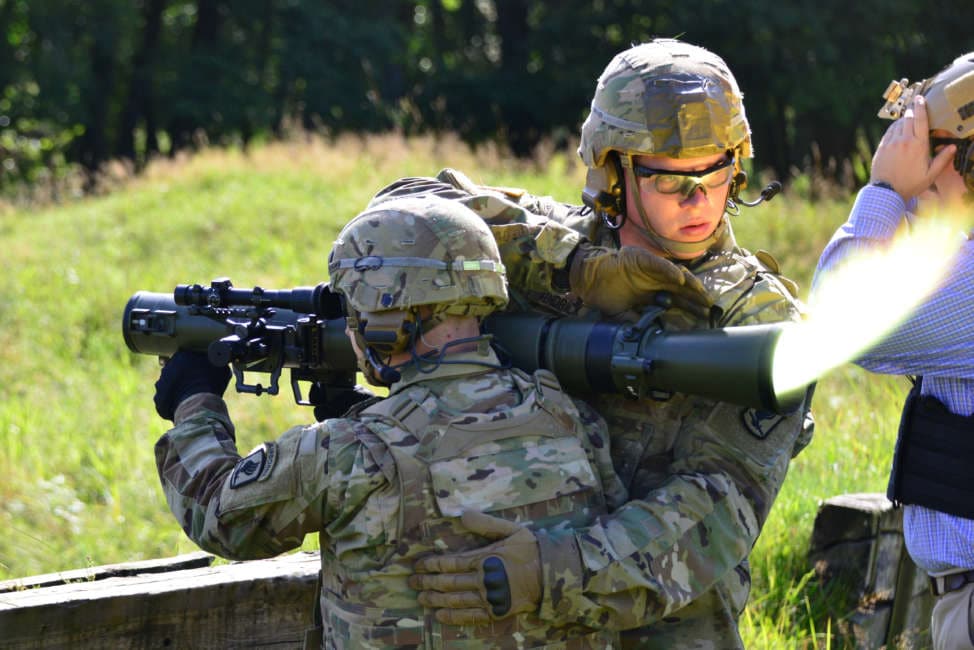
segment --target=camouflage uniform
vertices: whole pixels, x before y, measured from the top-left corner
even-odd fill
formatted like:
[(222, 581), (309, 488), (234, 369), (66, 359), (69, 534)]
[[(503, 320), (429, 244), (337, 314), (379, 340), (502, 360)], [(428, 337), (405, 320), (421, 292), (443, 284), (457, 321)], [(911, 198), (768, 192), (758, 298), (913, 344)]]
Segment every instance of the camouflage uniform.
[[(790, 459), (810, 441), (813, 426), (807, 407), (783, 416), (682, 394), (665, 401), (633, 401), (619, 395), (580, 395), (608, 421), (613, 462), (632, 500), (591, 526), (577, 529), (573, 535), (538, 541), (545, 564), (541, 617), (547, 621), (623, 630), (623, 648), (742, 648), (736, 624), (749, 595), (750, 575), (747, 558), (783, 482)], [(618, 246), (613, 234), (591, 210), (529, 195), (525, 191), (477, 186), (458, 171), (446, 169), (436, 178), (405, 178), (377, 193), (373, 205), (395, 196), (433, 194), (464, 202), (490, 223), (500, 243), (512, 290), (512, 305), (552, 313), (574, 313), (585, 310), (570, 294), (559, 295), (553, 278), (564, 269), (569, 253), (582, 238), (609, 247)], [(702, 322), (681, 311), (670, 310), (663, 316), (668, 329), (687, 329), (799, 320), (802, 312), (792, 283), (779, 275), (775, 262), (766, 252), (753, 255), (738, 247), (728, 225), (715, 245), (688, 266), (706, 287), (721, 316), (716, 323)], [(517, 224), (533, 224), (530, 234)]]
[[(168, 503), (188, 536), (204, 549), (230, 559), (266, 558), (299, 547), (307, 533), (319, 533), (322, 562), (321, 608), (325, 648), (618, 648), (617, 634), (567, 620), (555, 626), (533, 614), (522, 614), (485, 626), (444, 626), (421, 608), (407, 582), (414, 559), (424, 554), (480, 547), (485, 542), (458, 526), (461, 511), (472, 508), (537, 527), (542, 538), (554, 541), (625, 501), (625, 492), (612, 470), (604, 421), (588, 407), (563, 394), (553, 374), (502, 369), (495, 354), (482, 339), (479, 349), (454, 353), (434, 366), (405, 365), (386, 399), (362, 403), (341, 418), (293, 428), (242, 458), (237, 453), (234, 428), (221, 397), (205, 392), (185, 398), (175, 410), (175, 425), (156, 445), (156, 461)], [(421, 292), (458, 291), (469, 299), (463, 310), (481, 308), (474, 297), (492, 296), (507, 301), (498, 254), (485, 225), (470, 215), (490, 246), (471, 245), (476, 229), (459, 227), (452, 209), (438, 212), (423, 203), (418, 208), (425, 221), (400, 208), (370, 212), (362, 228), (336, 245), (363, 249), (341, 277), (350, 310), (361, 318), (372, 298), (384, 305), (402, 298), (416, 304), (436, 304), (442, 297), (420, 299)], [(451, 289), (438, 262), (459, 252), (471, 253), (462, 263)], [(437, 253), (423, 258), (398, 256), (392, 247), (401, 245), (415, 254)], [(412, 287), (425, 274), (440, 281)], [(382, 286), (401, 291), (394, 299), (382, 293)], [(384, 273), (402, 274), (388, 284)], [(497, 288), (488, 286), (495, 274), (501, 280)], [(409, 233), (390, 235), (399, 226)], [(381, 289), (373, 297), (368, 286)]]

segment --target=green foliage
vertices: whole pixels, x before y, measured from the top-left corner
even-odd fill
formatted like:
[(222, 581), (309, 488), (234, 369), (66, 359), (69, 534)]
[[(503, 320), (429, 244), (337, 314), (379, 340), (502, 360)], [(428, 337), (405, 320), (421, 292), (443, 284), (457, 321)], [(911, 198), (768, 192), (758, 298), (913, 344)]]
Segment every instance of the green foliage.
[(906, 0), (865, 0), (855, 3), (783, 3), (766, 0), (657, 3), (650, 7), (636, 0), (418, 0), (390, 3), (380, 0), (162, 0), (4, 0), (0, 6), (0, 131), (0, 193), (37, 178), (63, 177), (79, 165), (91, 175), (108, 161), (123, 158), (139, 169), (152, 157), (210, 144), (236, 145), (280, 135), (295, 126), (332, 135), (350, 132), (457, 133), (470, 145), (493, 142), (527, 158), (547, 140), (569, 149), (586, 112), (598, 75), (614, 53), (655, 36), (677, 37), (709, 47), (727, 59), (744, 92), (756, 144), (756, 167), (786, 178), (798, 168), (850, 186), (863, 180), (863, 164), (885, 125), (874, 117), (890, 78), (925, 78), (974, 45), (962, 19), (968, 6), (951, 0), (932, 9)]
[[(431, 175), (448, 162), (482, 183), (526, 187), (574, 202), (584, 175), (575, 158), (554, 154), (540, 167), (500, 157), (487, 148), (471, 152), (455, 141), (347, 137), (332, 145), (320, 141), (205, 152), (183, 163), (152, 163), (142, 178), (110, 195), (73, 202), (63, 207), (0, 213), (0, 228), (8, 277), (6, 296), (0, 303), (0, 534), (0, 579), (183, 553), (195, 550), (170, 515), (158, 484), (151, 447), (167, 426), (152, 410), (153, 383), (159, 373), (155, 360), (128, 352), (122, 340), (119, 320), (126, 301), (137, 290), (168, 291), (177, 284), (230, 276), (238, 286), (288, 287), (313, 284), (325, 278), (326, 259), (335, 233), (386, 182), (402, 175)], [(907, 389), (902, 380), (872, 376), (847, 366), (820, 382), (815, 401), (817, 432), (812, 444), (797, 458), (751, 558), (754, 588), (743, 622), (744, 638), (750, 648), (845, 648), (843, 596), (818, 584), (809, 572), (807, 547), (818, 502), (839, 493), (884, 490), (900, 402)], [(804, 295), (819, 251), (848, 212), (849, 198), (813, 204), (789, 191), (765, 206), (744, 212), (733, 221), (742, 245), (774, 251), (787, 274), (802, 281)], [(243, 451), (312, 416), (285, 396), (244, 396), (227, 394)]]

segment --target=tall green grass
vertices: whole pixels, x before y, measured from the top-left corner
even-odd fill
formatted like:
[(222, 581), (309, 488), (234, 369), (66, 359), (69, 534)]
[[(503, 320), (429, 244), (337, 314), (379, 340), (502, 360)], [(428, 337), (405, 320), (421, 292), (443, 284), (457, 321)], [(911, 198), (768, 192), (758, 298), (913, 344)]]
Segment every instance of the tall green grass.
[[(267, 145), (251, 151), (208, 151), (187, 160), (161, 162), (106, 195), (58, 206), (0, 210), (0, 236), (5, 280), (0, 301), (0, 569), (0, 580), (193, 551), (167, 510), (156, 476), (152, 447), (167, 425), (153, 413), (152, 394), (159, 367), (154, 359), (128, 352), (120, 334), (122, 308), (136, 290), (169, 291), (177, 284), (230, 276), (237, 286), (287, 287), (312, 284), (326, 278), (326, 259), (336, 231), (385, 183), (401, 175), (430, 175), (446, 164), (460, 168), (480, 182), (524, 187), (575, 202), (584, 172), (572, 156), (552, 155), (541, 165), (515, 163), (489, 150), (473, 152), (454, 142), (383, 137)], [(902, 380), (875, 377), (846, 366), (820, 382), (816, 399), (817, 435), (797, 460), (752, 556), (755, 589), (742, 625), (745, 638), (752, 648), (843, 647), (836, 634), (844, 618), (810, 574), (805, 555), (818, 501), (843, 492), (884, 490), (898, 407), (905, 389)], [(738, 238), (747, 248), (773, 250), (786, 272), (806, 289), (820, 250), (849, 209), (848, 199), (812, 204), (788, 192), (764, 207), (745, 211), (733, 221)], [(286, 397), (243, 396), (227, 393), (243, 450), (312, 417)]]

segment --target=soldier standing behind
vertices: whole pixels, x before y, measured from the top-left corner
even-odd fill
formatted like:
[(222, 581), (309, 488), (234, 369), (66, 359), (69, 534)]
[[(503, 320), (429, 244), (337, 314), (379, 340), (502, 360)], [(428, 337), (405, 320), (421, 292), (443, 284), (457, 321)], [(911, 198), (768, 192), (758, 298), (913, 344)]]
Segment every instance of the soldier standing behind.
[[(507, 303), (504, 271), (495, 242), (483, 220), (460, 204), (433, 198), (393, 200), (356, 216), (340, 233), (329, 259), (332, 290), (345, 296), (349, 334), (361, 368), (372, 384), (389, 386), (389, 397), (361, 402), (343, 417), (293, 428), (242, 458), (237, 452), (234, 429), (222, 397), (230, 370), (211, 366), (204, 355), (180, 351), (163, 367), (154, 398), (159, 415), (176, 423), (155, 445), (158, 469), (170, 508), (188, 536), (203, 549), (231, 559), (265, 558), (299, 547), (307, 533), (319, 533), (322, 563), (319, 633), (326, 648), (471, 648), (556, 647), (589, 648), (618, 647), (615, 635), (573, 623), (555, 626), (509, 607), (510, 616), (495, 625), (459, 627), (440, 623), (418, 605), (416, 592), (406, 586), (415, 557), (437, 550), (461, 550), (485, 544), (467, 529), (486, 529), (488, 541), (519, 530), (510, 520), (545, 528), (538, 537), (558, 537), (569, 527), (584, 526), (626, 497), (611, 469), (604, 421), (584, 405), (567, 398), (550, 372), (530, 374), (502, 367), (479, 328), (479, 319)], [(494, 514), (463, 513), (469, 507)]]
[[(401, 195), (437, 195), (469, 205), (490, 224), (508, 269), (513, 308), (568, 314), (598, 310), (604, 316), (622, 317), (649, 304), (672, 305), (663, 317), (666, 328), (682, 330), (800, 320), (802, 309), (793, 284), (781, 275), (768, 253), (751, 254), (736, 244), (727, 215), (739, 212), (743, 159), (752, 156), (749, 128), (737, 82), (722, 59), (708, 50), (672, 39), (659, 39), (624, 50), (611, 61), (599, 79), (589, 117), (583, 125), (579, 153), (589, 170), (581, 206), (566, 205), (519, 190), (477, 186), (456, 170), (445, 170), (436, 178), (403, 178), (376, 194), (374, 206)], [(479, 551), (423, 559), (410, 584), (422, 590), (421, 603), (440, 608), (438, 619), (452, 622), (495, 620), (494, 599), (484, 585), (483, 560), (496, 557), (506, 564), (510, 593), (529, 594), (520, 606), (554, 624), (577, 624), (621, 630), (623, 648), (741, 648), (738, 621), (751, 590), (748, 557), (786, 475), (790, 459), (811, 440), (808, 402), (789, 414), (768, 413), (685, 394), (676, 394), (666, 401), (628, 399), (620, 395), (583, 395), (609, 423), (614, 465), (633, 499), (617, 510), (569, 536), (535, 539), (536, 562), (514, 572), (506, 540)], [(524, 531), (516, 539), (519, 557), (526, 556)]]

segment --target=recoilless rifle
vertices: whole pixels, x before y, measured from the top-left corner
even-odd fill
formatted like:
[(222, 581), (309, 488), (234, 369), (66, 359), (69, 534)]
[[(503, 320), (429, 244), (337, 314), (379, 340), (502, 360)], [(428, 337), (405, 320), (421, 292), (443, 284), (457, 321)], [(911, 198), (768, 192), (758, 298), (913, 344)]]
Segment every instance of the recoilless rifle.
[[(665, 398), (677, 391), (782, 414), (799, 406), (805, 394), (804, 388), (779, 394), (773, 384), (774, 349), (784, 327), (778, 323), (676, 332), (664, 330), (660, 318), (662, 307), (650, 307), (636, 323), (605, 322), (575, 317), (556, 317), (532, 313), (495, 313), (484, 320), (483, 327), (512, 365), (528, 372), (541, 368), (551, 370), (569, 393), (618, 392), (633, 398)], [(234, 288), (230, 280), (222, 277), (205, 287), (198, 284), (177, 286), (172, 294), (139, 291), (130, 298), (124, 310), (122, 329), (127, 348), (137, 353), (169, 358), (179, 349), (206, 352), (213, 365), (231, 365), (237, 392), (278, 394), (282, 371), (289, 368), (292, 391), (297, 404), (306, 404), (299, 382), (320, 382), (329, 386), (353, 386), (357, 367), (355, 354), (345, 333), (345, 320), (340, 295), (332, 293), (327, 283), (281, 290)], [(269, 384), (247, 383), (247, 373), (269, 374)]]

